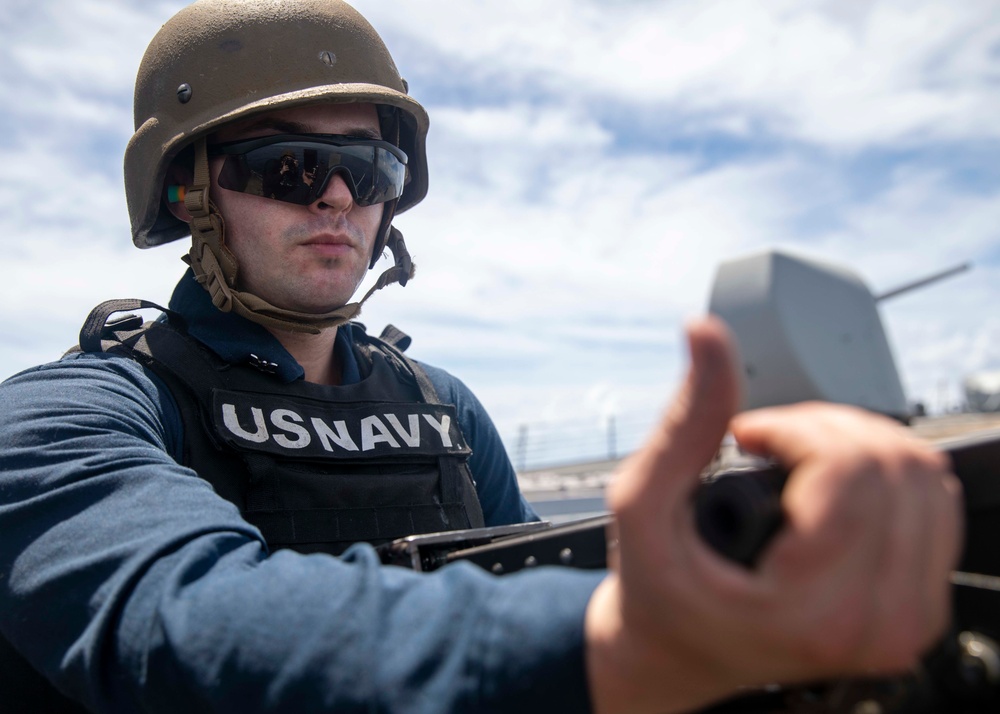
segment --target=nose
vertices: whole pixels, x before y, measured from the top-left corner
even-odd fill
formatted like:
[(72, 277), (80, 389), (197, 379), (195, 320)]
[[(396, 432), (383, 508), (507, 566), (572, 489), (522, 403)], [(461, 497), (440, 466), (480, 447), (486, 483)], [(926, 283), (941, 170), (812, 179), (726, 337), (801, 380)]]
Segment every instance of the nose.
[(354, 198), (341, 172), (337, 171), (329, 176), (320, 194), (310, 207), (315, 210), (323, 210), (332, 209), (336, 211), (347, 211), (354, 205)]

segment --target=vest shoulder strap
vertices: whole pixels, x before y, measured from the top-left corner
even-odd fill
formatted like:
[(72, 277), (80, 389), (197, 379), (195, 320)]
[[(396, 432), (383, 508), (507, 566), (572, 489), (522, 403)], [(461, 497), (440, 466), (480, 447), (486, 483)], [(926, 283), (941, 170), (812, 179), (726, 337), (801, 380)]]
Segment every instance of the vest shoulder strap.
[(394, 326), (388, 323), (382, 331), (379, 337), (380, 340), (391, 345), (396, 348), (403, 353), (410, 345), (412, 341), (408, 335)]
[[(151, 301), (131, 299), (105, 301), (93, 309), (81, 329), (79, 346), (69, 351), (117, 353), (135, 359), (164, 377), (164, 372), (174, 375), (200, 400), (204, 400), (214, 387), (224, 386), (220, 371), (225, 365), (186, 333), (184, 317)], [(142, 317), (132, 314), (109, 320), (113, 314), (142, 308), (158, 309), (166, 315), (167, 321), (143, 322)]]
[[(178, 314), (153, 302), (139, 299), (117, 299), (103, 302), (94, 308), (89, 314), (80, 330), (78, 347), (69, 351), (98, 352), (105, 351), (116, 344), (120, 344), (143, 328), (143, 320), (139, 315), (130, 314), (111, 320), (111, 316), (117, 313), (146, 308), (159, 310), (166, 315), (171, 324), (183, 330), (185, 323), (183, 318)], [(105, 346), (105, 342), (112, 343)]]
[(386, 325), (378, 339), (367, 334), (363, 325), (359, 323), (351, 323), (356, 328), (353, 332), (356, 351), (367, 366), (372, 362), (372, 350), (378, 350), (394, 368), (411, 378), (419, 389), (423, 400), (429, 404), (443, 404), (437, 391), (423, 368), (415, 361), (406, 356), (404, 352), (410, 345), (412, 341), (409, 336), (391, 324)]
[[(182, 381), (192, 387), (195, 394), (203, 395), (209, 393), (212, 387), (220, 385), (220, 366), (208, 351), (187, 335), (185, 322), (182, 316), (153, 302), (139, 299), (118, 299), (102, 302), (90, 312), (80, 332), (79, 345), (69, 351), (125, 353), (149, 366), (157, 365), (175, 373), (179, 370)], [(351, 323), (355, 351), (366, 373), (371, 370), (373, 350), (379, 352), (396, 371), (416, 384), (426, 404), (443, 404), (424, 368), (403, 353), (413, 341), (406, 333), (391, 324), (386, 326), (378, 338), (369, 335), (361, 323)], [(158, 309), (168, 318), (166, 322), (145, 322), (137, 315), (129, 314), (113, 319), (113, 315), (143, 308)]]

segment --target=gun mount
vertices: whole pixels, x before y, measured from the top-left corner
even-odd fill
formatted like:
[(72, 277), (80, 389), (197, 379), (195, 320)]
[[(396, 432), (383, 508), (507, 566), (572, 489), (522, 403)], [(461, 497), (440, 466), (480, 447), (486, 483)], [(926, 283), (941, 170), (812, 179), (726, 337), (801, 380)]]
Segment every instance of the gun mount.
[[(993, 714), (1000, 709), (1000, 562), (994, 546), (1000, 536), (1000, 482), (996, 477), (996, 464), (1000, 462), (1000, 430), (939, 442), (936, 446), (947, 454), (965, 492), (967, 534), (959, 569), (951, 574), (954, 597), (952, 629), (914, 670), (897, 676), (866, 679), (847, 679), (786, 687), (778, 685), (749, 688), (737, 697), (702, 710), (700, 714)], [(613, 522), (612, 514), (559, 525), (531, 524), (416, 536), (379, 547), (384, 562), (430, 571), (455, 561), (466, 560), (499, 575), (545, 565), (603, 569), (607, 562), (606, 530)], [(787, 475), (773, 464), (764, 462), (709, 475), (694, 496), (695, 522), (703, 539), (725, 557), (752, 568), (784, 521), (779, 498)]]
[(907, 422), (911, 415), (891, 350), (878, 312), (877, 303), (933, 283), (969, 269), (967, 263), (906, 284), (876, 296), (855, 272), (833, 263), (794, 256), (780, 251), (771, 250), (721, 263), (712, 288), (709, 310), (728, 323), (740, 346), (744, 384), (744, 408), (748, 409), (816, 399), (857, 405)]

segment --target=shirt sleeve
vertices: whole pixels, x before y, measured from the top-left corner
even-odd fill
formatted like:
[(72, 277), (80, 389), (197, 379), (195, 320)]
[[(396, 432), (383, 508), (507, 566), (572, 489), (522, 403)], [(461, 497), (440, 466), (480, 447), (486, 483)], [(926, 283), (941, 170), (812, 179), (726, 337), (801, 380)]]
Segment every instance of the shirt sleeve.
[(603, 574), (548, 567), (498, 578), (465, 563), (426, 574), (381, 565), (370, 546), (357, 545), (340, 558), (281, 551), (270, 555), (257, 530), (241, 519), (237, 509), (171, 456), (179, 442), (177, 411), (161, 384), (131, 360), (105, 355), (83, 355), (14, 376), (0, 387), (0, 633), (63, 692), (97, 712), (262, 712), (363, 711), (368, 712), (589, 711), (583, 652), (583, 619), (587, 601)]
[(462, 430), (472, 450), (469, 464), (476, 486), (486, 525), (492, 526), (541, 520), (521, 493), (513, 466), (495, 426), (487, 412), (476, 396), (463, 382), (446, 371), (420, 362), (443, 402), (455, 404)]

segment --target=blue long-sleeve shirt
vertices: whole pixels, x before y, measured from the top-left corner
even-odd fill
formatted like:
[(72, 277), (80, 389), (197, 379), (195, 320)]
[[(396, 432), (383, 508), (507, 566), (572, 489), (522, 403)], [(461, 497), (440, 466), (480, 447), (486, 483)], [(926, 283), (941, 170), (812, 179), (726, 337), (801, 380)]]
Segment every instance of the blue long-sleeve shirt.
[[(76, 355), (17, 375), (0, 386), (0, 632), (60, 689), (98, 711), (297, 711), (435, 712), (454, 711), (572, 711), (588, 709), (582, 637), (584, 609), (601, 574), (549, 568), (498, 578), (462, 563), (428, 575), (381, 565), (370, 546), (357, 545), (340, 558), (281, 551), (270, 555), (258, 531), (178, 459), (183, 441), (175, 404), (164, 385), (136, 362), (109, 354)], [(493, 427), (473, 394), (444, 371), (427, 368), (443, 400), (455, 403), (473, 452), (471, 465), (488, 524), (532, 518)], [(251, 352), (278, 365), (283, 379), (302, 378), (301, 369), (265, 329), (236, 316), (215, 311), (188, 274), (179, 286), (169, 306), (186, 317), (190, 332), (228, 360), (243, 359)], [(345, 381), (358, 378), (344, 328), (336, 348), (345, 365)]]

